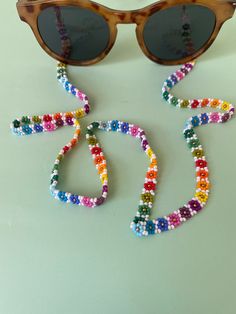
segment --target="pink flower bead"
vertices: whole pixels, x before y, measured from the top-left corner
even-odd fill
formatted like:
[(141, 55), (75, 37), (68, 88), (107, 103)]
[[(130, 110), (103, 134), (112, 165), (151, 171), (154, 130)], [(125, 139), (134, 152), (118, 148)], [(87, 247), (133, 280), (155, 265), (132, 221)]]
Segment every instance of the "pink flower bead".
[(181, 81), (184, 77), (183, 73), (179, 71), (177, 71), (176, 74)]
[(213, 112), (212, 114), (211, 112), (210, 119), (212, 123), (217, 123), (218, 122), (220, 118), (220, 114), (216, 112)]
[(93, 203), (89, 197), (83, 197), (81, 201), (84, 206), (92, 208), (90, 207), (93, 207)]
[(130, 131), (132, 136), (135, 137), (138, 135), (139, 131), (139, 127), (135, 125), (131, 128), (131, 130)]
[(180, 224), (181, 223), (179, 215), (178, 215), (174, 213), (173, 213), (168, 216), (169, 224), (174, 227), (178, 227)]
[(45, 130), (50, 132), (55, 130), (55, 125), (53, 123), (49, 122), (45, 122), (43, 125), (44, 129), (47, 129)]
[(79, 90), (77, 93), (77, 97), (82, 101), (83, 101), (83, 95)]

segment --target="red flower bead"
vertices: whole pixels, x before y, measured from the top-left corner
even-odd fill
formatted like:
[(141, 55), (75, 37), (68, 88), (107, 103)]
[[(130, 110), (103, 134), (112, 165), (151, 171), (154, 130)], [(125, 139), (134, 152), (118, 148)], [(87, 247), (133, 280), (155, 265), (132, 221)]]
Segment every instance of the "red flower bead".
[(68, 152), (69, 151), (69, 147), (68, 146), (64, 146), (63, 149), (64, 153)]
[(191, 107), (195, 109), (196, 108), (198, 107), (199, 103), (199, 101), (197, 100), (193, 100), (192, 105), (191, 103)]
[(51, 122), (52, 121), (52, 117), (49, 115), (44, 115), (43, 117), (43, 121), (46, 122)]
[(149, 181), (144, 184), (144, 188), (149, 191), (151, 190), (155, 190), (156, 188), (156, 184), (155, 184), (151, 181)]
[(205, 160), (201, 159), (200, 159), (196, 161), (196, 167), (203, 168), (207, 167), (207, 162)]
[(100, 147), (94, 147), (91, 149), (91, 153), (94, 155), (99, 155), (102, 151)]

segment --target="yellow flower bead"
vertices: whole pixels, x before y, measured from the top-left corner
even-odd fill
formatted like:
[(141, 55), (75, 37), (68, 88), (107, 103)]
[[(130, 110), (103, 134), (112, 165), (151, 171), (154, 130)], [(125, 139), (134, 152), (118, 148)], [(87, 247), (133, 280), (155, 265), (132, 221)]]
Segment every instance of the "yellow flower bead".
[(75, 116), (77, 118), (82, 118), (85, 114), (84, 115), (84, 110), (82, 109), (78, 109), (77, 111), (76, 109)]
[(108, 175), (106, 174), (102, 174), (100, 177), (102, 184), (106, 183), (104, 182), (107, 181), (108, 181)]
[(154, 153), (153, 152), (151, 148), (148, 148), (148, 150), (146, 152), (147, 155), (150, 159)]
[(199, 201), (203, 203), (207, 202), (208, 198), (208, 195), (203, 192), (197, 192), (195, 195), (195, 196)]
[(80, 124), (78, 120), (75, 120), (74, 122), (74, 126), (77, 126), (75, 127), (80, 126)]
[(221, 109), (225, 111), (229, 111), (230, 109), (230, 104), (227, 102), (223, 102), (221, 106)]

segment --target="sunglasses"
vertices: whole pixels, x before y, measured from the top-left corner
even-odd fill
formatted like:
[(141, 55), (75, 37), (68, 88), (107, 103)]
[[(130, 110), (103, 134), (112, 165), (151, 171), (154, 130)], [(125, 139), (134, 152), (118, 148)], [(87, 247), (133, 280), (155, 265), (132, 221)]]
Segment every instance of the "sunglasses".
[(157, 63), (169, 65), (181, 64), (193, 60), (206, 51), (214, 41), (224, 22), (233, 16), (236, 5), (236, 1), (226, 1), (190, 0), (180, 1), (174, 0), (160, 1), (138, 10), (124, 11), (111, 9), (90, 0), (19, 0), (16, 4), (21, 21), (28, 23), (42, 48), (52, 57), (64, 63), (74, 65), (90, 65), (102, 60), (110, 51), (114, 44), (117, 33), (117, 24), (136, 24), (136, 34), (139, 45), (143, 52), (148, 58)]

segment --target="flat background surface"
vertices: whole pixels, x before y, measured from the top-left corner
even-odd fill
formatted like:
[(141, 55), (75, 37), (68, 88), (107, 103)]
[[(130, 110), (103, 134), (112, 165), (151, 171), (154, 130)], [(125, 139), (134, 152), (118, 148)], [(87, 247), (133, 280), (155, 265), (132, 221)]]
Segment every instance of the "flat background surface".
[[(110, 196), (103, 207), (92, 209), (64, 205), (50, 197), (48, 186), (51, 168), (59, 150), (72, 137), (73, 129), (64, 128), (54, 133), (20, 138), (13, 136), (9, 129), (10, 121), (24, 114), (42, 114), (75, 109), (77, 104), (74, 98), (66, 94), (57, 81), (55, 61), (48, 57), (38, 45), (29, 27), (18, 19), (14, 1), (8, 1), (1, 4), (0, 21), (1, 30), (0, 139), (1, 155), (0, 176), (0, 314), (118, 314), (122, 313), (133, 314), (190, 314), (235, 314), (236, 299), (235, 206), (235, 184), (236, 122), (235, 118), (225, 125), (214, 125), (198, 128), (197, 132), (207, 154), (211, 174), (212, 190), (208, 205), (203, 212), (177, 230), (145, 239), (139, 239), (129, 230), (129, 225), (136, 211), (148, 161), (135, 140), (127, 136), (102, 132), (98, 134), (108, 161), (110, 176)], [(90, 67), (69, 67), (71, 81), (89, 95), (92, 107), (91, 114), (80, 121), (83, 128), (93, 120), (120, 119), (139, 124), (145, 129), (151, 144), (158, 156), (160, 167), (160, 183), (154, 209), (154, 216), (166, 214), (182, 205), (193, 196), (194, 188), (194, 170), (192, 158), (181, 133), (185, 120), (196, 113), (192, 111), (182, 111), (167, 105), (160, 97), (162, 82), (178, 67), (168, 67), (157, 65), (145, 58), (137, 45), (133, 25), (119, 26), (119, 34), (113, 50), (103, 62)], [(235, 37), (236, 17), (226, 23), (214, 45), (199, 61), (194, 71), (173, 91), (177, 96), (187, 98), (218, 97), (235, 103), (236, 41)], [(80, 144), (65, 160), (62, 171), (63, 189), (95, 196), (100, 193), (100, 184), (83, 136)], [(127, 9), (142, 7), (152, 1), (117, 1), (102, 1), (113, 8)]]

